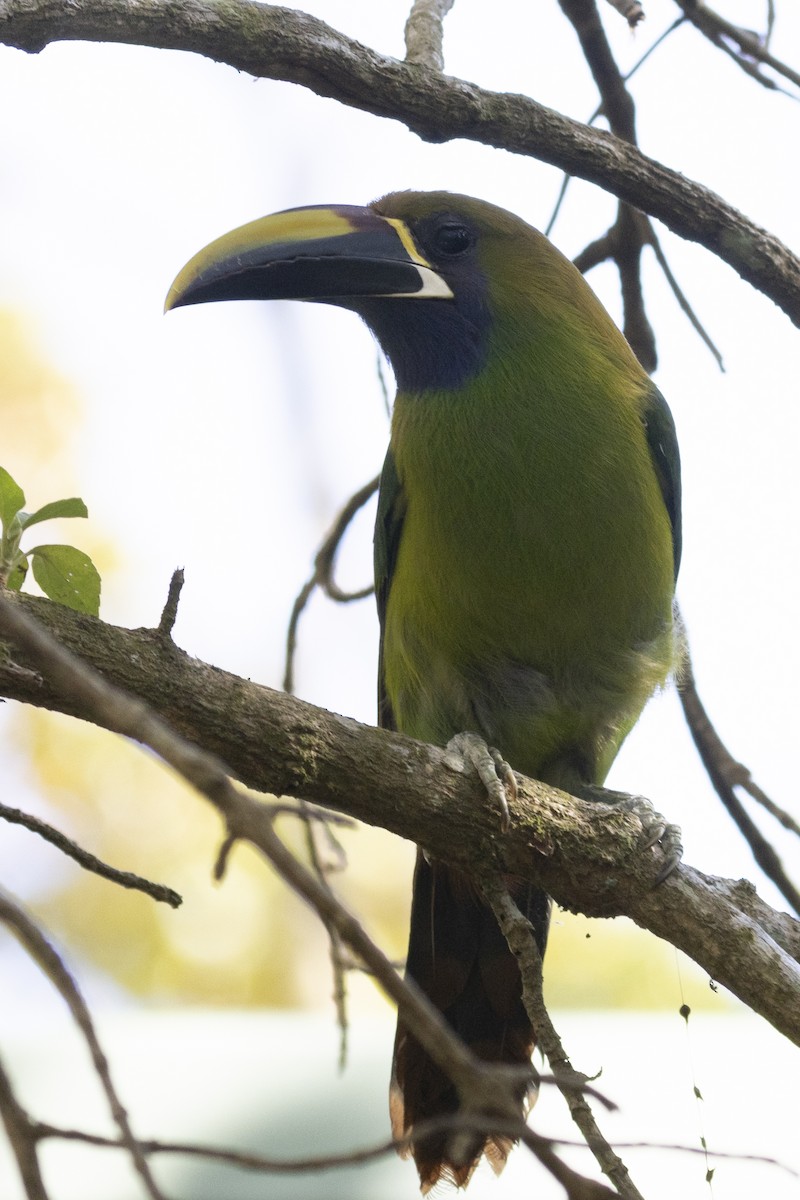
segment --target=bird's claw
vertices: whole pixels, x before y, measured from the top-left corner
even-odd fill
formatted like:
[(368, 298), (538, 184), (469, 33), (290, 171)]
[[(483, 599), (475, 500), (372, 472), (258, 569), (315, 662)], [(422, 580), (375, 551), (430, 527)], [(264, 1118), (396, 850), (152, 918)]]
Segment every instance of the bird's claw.
[(638, 818), (642, 831), (637, 849), (641, 854), (658, 844), (665, 858), (652, 886), (656, 887), (669, 877), (680, 863), (683, 852), (680, 827), (667, 822), (663, 816), (655, 810), (651, 802), (644, 797), (611, 791), (600, 787), (592, 786), (586, 789), (584, 798), (600, 801), (604, 804), (610, 805), (619, 811), (629, 812)]
[(629, 796), (619, 802), (618, 806), (621, 810), (630, 812), (638, 818), (642, 827), (642, 832), (638, 847), (640, 851), (645, 851), (656, 845), (660, 846), (664, 859), (653, 886), (658, 886), (674, 871), (681, 861), (683, 850), (680, 827), (667, 822), (661, 814), (656, 811), (650, 801), (640, 796)]
[(516, 781), (513, 770), (497, 749), (488, 746), (485, 740), (477, 734), (470, 732), (464, 732), (455, 736), (447, 743), (446, 754), (459, 760), (459, 764), (467, 763), (476, 770), (490, 798), (499, 808), (501, 816), (501, 828), (505, 833), (510, 826), (509, 798), (513, 803), (517, 795)]

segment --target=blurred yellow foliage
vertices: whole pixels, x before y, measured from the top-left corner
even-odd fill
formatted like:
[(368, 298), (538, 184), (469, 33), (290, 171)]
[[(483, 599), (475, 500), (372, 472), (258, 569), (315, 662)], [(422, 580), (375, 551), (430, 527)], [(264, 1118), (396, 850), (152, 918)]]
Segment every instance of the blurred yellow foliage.
[[(2, 446), (0, 450), (0, 464), (9, 472), (25, 493), (27, 511), (33, 511), (46, 503), (80, 493), (71, 452), (72, 438), (82, 416), (81, 404), (72, 384), (45, 359), (33, 329), (18, 313), (0, 308), (0, 417), (2, 421)], [(46, 536), (23, 540), (23, 549), (35, 542), (66, 542), (77, 545), (91, 556), (102, 577), (117, 566), (117, 557), (108, 538), (104, 537), (98, 523), (72, 519), (52, 522), (37, 528), (37, 534), (46, 529)], [(24, 591), (38, 591), (29, 572)]]
[(36, 906), (50, 928), (129, 989), (141, 995), (214, 1004), (304, 1005), (318, 1000), (300, 968), (305, 955), (316, 955), (324, 973), (325, 940), (312, 917), (276, 879), (268, 866), (246, 846), (235, 847), (223, 883), (214, 883), (211, 873), (223, 832), (220, 820), (208, 804), (166, 770), (151, 754), (110, 734), (49, 713), (27, 712), (18, 735), (44, 792), (58, 810), (58, 821), (69, 835), (106, 861), (172, 887), (183, 896), (184, 904), (176, 910), (75, 868), (68, 885)]
[(2, 465), (16, 478), (36, 506), (66, 493), (75, 483), (70, 457), (64, 453), (80, 414), (80, 405), (72, 385), (43, 358), (31, 329), (19, 314), (0, 308), (0, 409), (3, 425)]

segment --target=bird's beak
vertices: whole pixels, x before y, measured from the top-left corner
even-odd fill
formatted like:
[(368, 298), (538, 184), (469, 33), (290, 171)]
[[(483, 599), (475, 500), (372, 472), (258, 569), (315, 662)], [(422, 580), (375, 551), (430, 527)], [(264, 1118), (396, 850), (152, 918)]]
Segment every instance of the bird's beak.
[(346, 303), (361, 297), (453, 298), (453, 293), (443, 278), (434, 271), (415, 244), (408, 227), (399, 220), (380, 216), (370, 209), (350, 206), (298, 208), (258, 219), (221, 236), (194, 256), (181, 270), (168, 293), (165, 310), (203, 302), (238, 299), (302, 299)]

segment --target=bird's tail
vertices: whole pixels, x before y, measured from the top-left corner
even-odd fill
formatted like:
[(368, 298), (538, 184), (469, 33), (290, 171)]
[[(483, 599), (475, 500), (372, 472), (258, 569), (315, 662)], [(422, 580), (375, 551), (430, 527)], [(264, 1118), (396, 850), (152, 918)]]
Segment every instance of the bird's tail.
[[(415, 871), (407, 967), (407, 972), (436, 1005), (472, 1052), (485, 1061), (528, 1067), (534, 1046), (534, 1034), (522, 1003), (522, 987), (518, 966), (491, 912), (464, 877), (442, 865), (429, 863), (419, 852)], [(399, 1020), (395, 1042), (390, 1101), (393, 1132), (396, 1138), (432, 1118), (456, 1113), (459, 1107), (456, 1088)], [(454, 1143), (453, 1132), (443, 1131), (414, 1143), (412, 1150), (424, 1195), (442, 1179), (464, 1188), (484, 1153), (497, 1174), (501, 1171), (514, 1141), (501, 1135), (459, 1136)], [(516, 902), (530, 919), (542, 952), (546, 941), (550, 904), (546, 894), (526, 885), (521, 893), (515, 893)], [(522, 1083), (519, 1090), (520, 1112), (525, 1111), (529, 1090)]]

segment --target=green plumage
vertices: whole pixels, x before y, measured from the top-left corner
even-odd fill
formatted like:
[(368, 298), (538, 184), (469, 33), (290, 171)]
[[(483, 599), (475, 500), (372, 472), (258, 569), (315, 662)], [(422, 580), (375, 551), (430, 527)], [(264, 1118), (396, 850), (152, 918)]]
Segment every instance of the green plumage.
[[(407, 192), (391, 195), (365, 209), (343, 206), (295, 210), (259, 220), (223, 236), (188, 263), (173, 284), (167, 307), (222, 299), (311, 298), (353, 309), (368, 322), (391, 360), (399, 384), (380, 492), (375, 541), (376, 590), (381, 628), (379, 711), (381, 724), (440, 745), (466, 730), (478, 734), (517, 770), (583, 795), (602, 783), (618, 750), (653, 690), (666, 680), (675, 658), (671, 603), (680, 555), (680, 473), (674, 427), (669, 409), (581, 275), (540, 233), (501, 209), (461, 195)], [(490, 1061), (529, 1065), (535, 1037), (522, 1003), (518, 966), (490, 912), (466, 878), (418, 853), (406, 969), (476, 1055)], [(457, 1091), (399, 1019), (390, 1095), (395, 1134), (458, 1108)], [(416, 1140), (413, 1151), (424, 1192), (444, 1177), (465, 1186), (483, 1152), (500, 1171), (511, 1144), (505, 1137), (476, 1135), (457, 1151), (445, 1133)], [(547, 938), (549, 900), (521, 881), (508, 880), (516, 901), (528, 916), (543, 952)]]
[[(456, 389), (397, 394), (376, 532), (376, 577), (383, 620), (382, 669), (386, 697), (397, 727), (422, 739), (442, 744), (461, 730), (477, 728), (519, 771), (567, 788), (579, 780), (601, 784), (620, 745), (654, 688), (664, 681), (673, 663), (672, 602), (675, 561), (672, 529), (660, 478), (669, 472), (670, 497), (678, 491), (674, 434), (666, 405), (578, 271), (539, 234), (512, 217), (472, 200), (435, 195), (424, 199), (427, 208), (456, 206), (478, 229), (477, 260), (486, 280), (486, 300), (491, 328), (487, 361), (476, 376)], [(378, 205), (378, 211), (401, 217), (418, 212), (419, 197), (402, 194)], [(655, 425), (663, 443), (657, 472), (648, 438)]]

